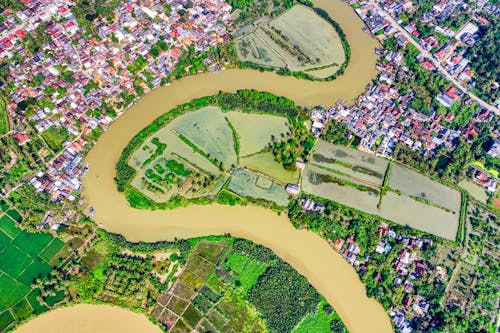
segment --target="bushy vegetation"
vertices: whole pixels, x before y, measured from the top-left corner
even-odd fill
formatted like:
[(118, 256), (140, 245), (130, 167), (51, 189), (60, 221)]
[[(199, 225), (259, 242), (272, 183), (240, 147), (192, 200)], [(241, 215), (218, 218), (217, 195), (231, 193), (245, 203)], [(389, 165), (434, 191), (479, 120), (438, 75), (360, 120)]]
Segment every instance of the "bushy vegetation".
[(248, 293), (248, 299), (257, 309), (262, 315), (270, 329), (275, 332), (290, 332), (304, 316), (314, 311), (321, 298), (317, 291), (301, 276), (290, 266), (283, 262), (281, 262), (268, 269), (264, 275), (260, 277), (256, 285), (251, 288)]

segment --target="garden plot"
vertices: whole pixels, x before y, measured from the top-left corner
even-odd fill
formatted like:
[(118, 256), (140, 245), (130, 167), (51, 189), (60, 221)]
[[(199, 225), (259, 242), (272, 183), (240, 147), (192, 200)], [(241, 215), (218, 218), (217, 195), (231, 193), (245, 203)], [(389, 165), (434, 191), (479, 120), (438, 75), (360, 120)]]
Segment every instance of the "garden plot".
[(296, 184), (298, 181), (300, 172), (297, 168), (295, 171), (291, 171), (284, 169), (282, 165), (275, 161), (273, 156), (271, 152), (264, 152), (256, 154), (241, 159), (240, 164), (244, 167), (251, 170), (266, 174), (280, 182), (285, 184), (290, 183)]
[(353, 149), (344, 146), (331, 144), (319, 139), (312, 155), (313, 159), (313, 163), (336, 171), (346, 175), (379, 185), (382, 185), (385, 173), (388, 166), (388, 161), (370, 154)]
[(460, 192), (457, 191), (449, 187), (434, 181), (427, 177), (399, 164), (393, 163), (391, 171), (391, 175), (389, 181), (389, 187), (401, 191), (401, 193), (409, 196), (418, 197), (431, 202), (432, 203), (450, 210), (458, 214), (460, 210), (461, 198)]
[(249, 197), (257, 199), (262, 199), (274, 202), (279, 205), (284, 206), (288, 205), (288, 195), (284, 189), (284, 187), (277, 184), (265, 177), (254, 174), (244, 170), (238, 169), (233, 175), (230, 182), (226, 188), (244, 197)]
[(233, 135), (225, 119), (224, 113), (217, 107), (210, 106), (186, 114), (173, 120), (170, 124), (176, 131), (184, 136), (206, 154), (222, 162), (224, 167), (228, 168), (232, 165), (236, 165), (237, 160), (233, 144), (227, 144), (233, 142)]
[(256, 153), (266, 148), (273, 136), (278, 139), (282, 133), (286, 134), (289, 130), (288, 118), (274, 115), (256, 114), (232, 111), (225, 114), (234, 127), (239, 137), (240, 151), (240, 156), (244, 157), (245, 156)]

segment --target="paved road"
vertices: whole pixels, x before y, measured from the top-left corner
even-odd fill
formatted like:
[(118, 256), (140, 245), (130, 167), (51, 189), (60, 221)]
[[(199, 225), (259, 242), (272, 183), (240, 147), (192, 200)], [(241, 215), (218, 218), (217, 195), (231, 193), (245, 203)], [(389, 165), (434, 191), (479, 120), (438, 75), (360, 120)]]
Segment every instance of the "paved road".
[(390, 22), (392, 26), (405, 36), (420, 52), (424, 57), (428, 58), (439, 71), (450, 81), (457, 87), (461, 90), (468, 94), (470, 98), (474, 100), (483, 108), (495, 113), (500, 116), (500, 110), (481, 99), (468, 90), (463, 84), (454, 77), (442, 66), (440, 62), (433, 58), (431, 54), (427, 51), (416, 41), (412, 37), (406, 30), (397, 23), (395, 19), (386, 12), (380, 8), (380, 7), (377, 3), (373, 2), (373, 6), (380, 14), (383, 18)]

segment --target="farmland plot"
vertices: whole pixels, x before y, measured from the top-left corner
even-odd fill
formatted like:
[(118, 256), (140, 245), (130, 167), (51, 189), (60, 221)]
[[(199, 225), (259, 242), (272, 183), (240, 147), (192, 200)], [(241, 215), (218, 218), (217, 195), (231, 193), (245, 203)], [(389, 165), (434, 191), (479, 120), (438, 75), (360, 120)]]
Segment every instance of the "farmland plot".
[(224, 115), (218, 107), (207, 107), (191, 112), (175, 119), (171, 122), (171, 126), (178, 132), (186, 137), (203, 151), (213, 157), (222, 162), (226, 168), (236, 164), (236, 156), (233, 145), (227, 143), (233, 142), (233, 138), (231, 130), (225, 120)]
[(384, 197), (382, 206), (379, 215), (402, 225), (408, 225), (413, 228), (451, 240), (454, 240), (457, 232), (459, 221), (459, 213), (454, 214), (446, 211), (440, 208), (434, 207), (417, 201), (407, 196), (397, 194), (389, 191)]
[(429, 178), (410, 169), (395, 163), (393, 163), (391, 171), (391, 176), (389, 180), (389, 187), (401, 191), (402, 194), (421, 198), (448, 209), (458, 214), (460, 210), (461, 198), (459, 192), (449, 187), (436, 182)]
[(311, 9), (300, 5), (293, 7), (272, 21), (271, 26), (285, 36), (291, 45), (301, 50), (310, 59), (310, 63), (303, 68), (311, 68), (334, 64), (342, 64), (345, 60), (345, 56), (341, 40), (334, 28), (325, 20), (320, 17)]
[[(236, 47), (238, 56), (241, 61), (246, 61), (261, 65), (268, 67), (282, 67), (286, 66), (286, 65), (270, 46), (258, 35), (254, 31), (236, 41)], [(275, 43), (271, 41), (273, 44)]]
[(345, 62), (346, 58), (341, 39), (334, 27), (311, 9), (301, 5), (296, 5), (268, 23), (263, 25), (235, 41), (236, 49), (239, 60), (253, 63), (267, 67), (282, 68), (286, 67), (292, 71), (301, 71), (317, 78), (323, 79), (335, 74), (339, 67)]
[(232, 191), (242, 196), (272, 201), (279, 205), (284, 206), (288, 205), (288, 195), (284, 189), (284, 187), (277, 184), (265, 177), (256, 175), (252, 173), (239, 169), (233, 175), (227, 188)]
[(313, 176), (316, 174), (330, 175), (334, 177), (338, 177), (335, 173), (330, 173), (324, 170), (314, 166), (308, 165), (305, 170), (302, 180), (302, 188), (307, 193), (315, 195), (336, 201), (348, 206), (373, 214), (377, 214), (377, 204), (379, 199), (378, 195), (368, 191), (362, 191), (349, 186), (344, 186), (331, 182), (324, 182), (318, 183), (314, 182)]
[(388, 166), (388, 162), (381, 158), (350, 148), (344, 146), (331, 144), (322, 140), (318, 140), (314, 151), (312, 155), (313, 159), (313, 163), (317, 164), (321, 166), (336, 170), (343, 174), (346, 174), (352, 177), (361, 179), (378, 185), (382, 184), (385, 172)]
[(279, 138), (282, 133), (286, 134), (289, 130), (288, 121), (286, 117), (271, 115), (246, 113), (231, 111), (226, 114), (228, 119), (234, 127), (239, 137), (240, 147), (240, 154), (242, 157), (259, 152), (265, 148), (271, 140), (272, 137)]
[(488, 199), (485, 189), (478, 185), (470, 181), (466, 180), (463, 180), (459, 182), (459, 186), (463, 189), (467, 191), (472, 197), (484, 204), (486, 204)]
[(275, 161), (273, 156), (271, 152), (263, 152), (240, 159), (240, 164), (244, 167), (251, 170), (266, 174), (275, 179), (283, 183), (297, 183), (299, 178), (300, 172), (298, 169), (292, 171), (284, 169), (282, 165)]

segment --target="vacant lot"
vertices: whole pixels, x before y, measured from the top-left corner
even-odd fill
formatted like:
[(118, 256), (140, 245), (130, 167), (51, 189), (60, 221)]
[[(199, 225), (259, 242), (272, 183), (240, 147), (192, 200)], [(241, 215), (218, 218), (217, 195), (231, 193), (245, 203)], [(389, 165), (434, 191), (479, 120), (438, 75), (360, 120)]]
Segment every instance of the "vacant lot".
[(277, 180), (283, 183), (297, 183), (299, 178), (300, 170), (291, 171), (284, 169), (282, 165), (276, 162), (271, 152), (264, 152), (240, 159), (240, 164), (245, 168), (259, 172), (264, 173)]
[(257, 199), (262, 199), (274, 202), (279, 205), (284, 206), (288, 205), (288, 194), (285, 192), (284, 187), (277, 184), (271, 181), (269, 187), (262, 186), (262, 181), (259, 182), (259, 178), (262, 177), (246, 171), (239, 169), (233, 175), (230, 182), (227, 187), (230, 190), (244, 197), (249, 197)]
[(325, 78), (334, 74), (345, 61), (345, 55), (341, 40), (334, 27), (311, 9), (301, 5), (296, 5), (267, 24), (263, 25), (252, 32), (236, 40), (236, 47), (238, 56), (241, 61), (246, 61), (269, 67), (287, 67), (293, 71), (305, 71), (312, 76), (319, 78)]
[(240, 154), (242, 157), (259, 152), (265, 148), (271, 142), (272, 136), (279, 140), (281, 133), (286, 134), (289, 130), (288, 122), (287, 118), (273, 115), (255, 114), (231, 111), (226, 114), (228, 119), (234, 127), (239, 137), (240, 149)]
[(394, 163), (391, 170), (391, 174), (389, 182), (389, 187), (398, 190), (403, 194), (410, 196), (418, 197), (429, 201), (435, 204), (446, 208), (458, 214), (461, 202), (460, 192), (434, 181), (427, 177), (401, 165)]

